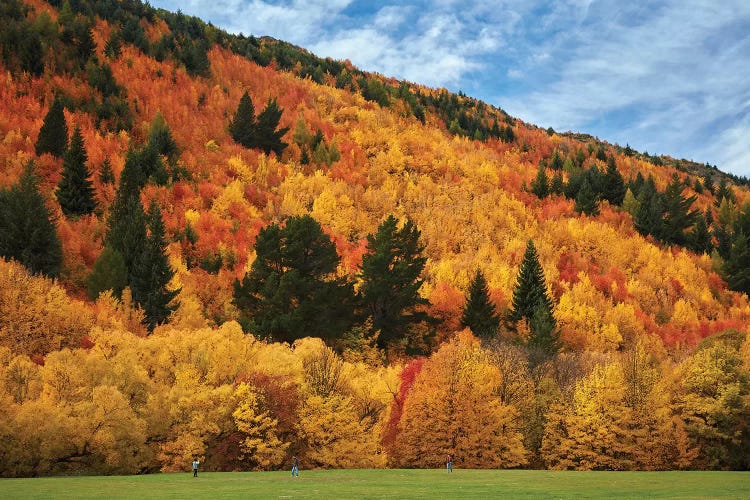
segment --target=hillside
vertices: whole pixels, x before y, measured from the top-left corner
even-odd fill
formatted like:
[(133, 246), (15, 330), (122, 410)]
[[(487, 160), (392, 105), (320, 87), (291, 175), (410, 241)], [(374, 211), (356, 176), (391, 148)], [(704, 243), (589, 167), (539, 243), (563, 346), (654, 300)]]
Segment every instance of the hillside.
[[(202, 21), (130, 1), (110, 2), (5, 2), (0, 12), (3, 80), (0, 86), (0, 205), (3, 210), (0, 274), (0, 350), (3, 373), (3, 475), (30, 475), (81, 470), (106, 473), (178, 470), (199, 454), (213, 469), (273, 469), (296, 452), (309, 467), (424, 466), (453, 452), (465, 467), (640, 468), (747, 468), (750, 357), (747, 241), (750, 234), (750, 191), (745, 180), (729, 177), (711, 167), (644, 154), (578, 134), (560, 134), (530, 125), (476, 99), (364, 72), (345, 62), (320, 59), (300, 48), (272, 39), (229, 35)], [(266, 256), (283, 251), (267, 246), (308, 237), (305, 215), (323, 229), (314, 241), (332, 241), (332, 267), (320, 274), (352, 292), (340, 301), (331, 287), (297, 325), (263, 323), (258, 302), (270, 280), (242, 296)], [(364, 266), (390, 214), (402, 229), (415, 226), (414, 261), (423, 258), (411, 322), (377, 330), (379, 318), (367, 308), (368, 275)], [(47, 252), (49, 245), (13, 252), (30, 232), (17, 229), (14, 200), (31, 162), (61, 245), (60, 269), (32, 275), (9, 257)], [(550, 319), (562, 346), (541, 363), (530, 355), (528, 340), (546, 328), (531, 318), (513, 320), (516, 284), (529, 240), (535, 247), (555, 313)], [(55, 101), (63, 108), (66, 144), (82, 140), (96, 208), (79, 214), (80, 194), (63, 189), (76, 155), (40, 149)], [(465, 298), (478, 269), (486, 277), (488, 298), (503, 321), (482, 343), (461, 327)], [(452, 398), (488, 417), (480, 426), (467, 410), (451, 416), (452, 426), (423, 441), (415, 432), (426, 414), (440, 415), (433, 405)], [(599, 419), (602, 431), (624, 447), (614, 452), (573, 441), (574, 426)], [(237, 141), (240, 102), (247, 93), (258, 124), (250, 148)], [(106, 251), (140, 243), (148, 239), (148, 250), (116, 266)], [(274, 307), (286, 314), (316, 290), (286, 300), (274, 295)], [(492, 454), (478, 450), (480, 428), (490, 429)], [(446, 395), (433, 381), (449, 379), (466, 386)], [(699, 375), (710, 372), (719, 394), (706, 392)], [(133, 231), (132, 220), (142, 226), (118, 243), (117, 223)], [(710, 401), (712, 416), (703, 420), (701, 407)], [(661, 450), (653, 460), (636, 450)], [(633, 436), (616, 437), (615, 424)], [(113, 283), (121, 265), (124, 281)]]

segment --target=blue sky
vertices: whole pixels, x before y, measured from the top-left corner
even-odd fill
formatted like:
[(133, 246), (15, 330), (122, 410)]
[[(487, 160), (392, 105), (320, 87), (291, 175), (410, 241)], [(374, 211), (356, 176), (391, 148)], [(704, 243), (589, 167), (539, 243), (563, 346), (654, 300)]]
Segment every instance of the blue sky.
[(738, 175), (750, 176), (750, 0), (676, 0), (640, 1), (604, 0), (509, 0), (474, 2), (463, 0), (411, 0), (374, 2), (351, 0), (152, 0), (151, 5), (196, 16), (234, 33), (272, 36), (302, 46), (318, 55), (350, 60), (359, 68), (431, 86), (463, 92), (497, 106), (527, 122), (561, 131), (586, 132), (613, 143), (629, 144), (635, 149), (708, 163)]

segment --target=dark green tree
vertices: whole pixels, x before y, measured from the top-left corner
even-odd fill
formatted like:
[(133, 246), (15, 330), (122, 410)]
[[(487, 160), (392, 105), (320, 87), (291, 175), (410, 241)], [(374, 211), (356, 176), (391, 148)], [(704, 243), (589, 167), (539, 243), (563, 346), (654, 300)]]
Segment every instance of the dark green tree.
[(281, 140), (290, 127), (285, 127), (277, 129), (283, 110), (279, 108), (275, 99), (269, 100), (268, 103), (261, 113), (257, 116), (256, 137), (256, 147), (262, 150), (267, 154), (274, 152), (277, 156), (281, 156), (282, 152), (289, 145)]
[(563, 195), (565, 186), (563, 178), (562, 173), (558, 171), (554, 174), (550, 184), (550, 195)]
[(530, 335), (527, 344), (529, 354), (530, 364), (534, 366), (556, 354), (562, 346), (559, 329), (551, 312), (546, 306), (540, 305), (535, 310), (529, 324)]
[(63, 213), (68, 217), (75, 217), (90, 214), (96, 209), (96, 203), (93, 184), (90, 178), (90, 173), (86, 164), (88, 159), (80, 129), (77, 125), (71, 138), (70, 144), (63, 157), (63, 169), (62, 176), (56, 191), (57, 199), (61, 206)]
[(614, 156), (610, 154), (607, 160), (607, 169), (603, 181), (603, 199), (608, 200), (611, 205), (621, 206), (627, 189), (622, 176), (617, 168)]
[(115, 250), (108, 246), (106, 246), (94, 264), (92, 272), (86, 279), (88, 297), (92, 300), (96, 300), (100, 293), (106, 290), (111, 290), (116, 297), (120, 297), (123, 289), (128, 285), (128, 273), (122, 256)]
[(514, 324), (523, 319), (529, 323), (530, 334), (527, 343), (530, 348), (530, 355), (535, 356), (540, 350), (544, 356), (550, 356), (559, 350), (560, 345), (558, 339), (559, 335), (553, 313), (553, 303), (547, 292), (545, 277), (533, 241), (529, 239), (513, 293), (512, 308), (508, 317), (509, 321)]
[(701, 213), (697, 213), (696, 220), (692, 231), (688, 236), (689, 247), (697, 253), (702, 254), (702, 253), (709, 254), (713, 251), (713, 245), (711, 236), (706, 219)]
[(551, 315), (553, 310), (553, 303), (547, 292), (544, 274), (533, 240), (528, 240), (527, 245), (513, 292), (512, 307), (509, 316), (510, 321), (514, 323), (524, 319), (530, 322), (534, 316), (538, 307), (545, 308)]
[(644, 184), (640, 191), (637, 199), (638, 203), (638, 208), (634, 217), (634, 225), (636, 230), (643, 236), (652, 235), (657, 239), (661, 239), (662, 227), (663, 206), (660, 193), (656, 189), (653, 179), (650, 177)]
[(583, 181), (586, 176), (586, 172), (582, 170), (578, 170), (570, 173), (568, 181), (564, 187), (563, 193), (566, 198), (570, 199), (575, 200), (582, 185)]
[(55, 98), (49, 110), (45, 116), (35, 147), (35, 151), (38, 156), (44, 153), (49, 153), (59, 158), (62, 157), (67, 148), (68, 142), (68, 130), (66, 120), (63, 112), (64, 108), (62, 100), (58, 94)]
[(175, 164), (180, 154), (179, 148), (173, 138), (170, 129), (161, 112), (157, 112), (150, 126), (148, 141), (148, 146), (152, 148), (158, 154), (164, 156), (171, 165)]
[(147, 226), (146, 217), (140, 199), (140, 187), (137, 176), (141, 174), (137, 165), (133, 164), (129, 167), (127, 159), (121, 177), (115, 199), (110, 208), (104, 244), (118, 253), (123, 259), (128, 275), (128, 284), (132, 282), (132, 273), (136, 261), (144, 251), (147, 238)]
[(101, 183), (106, 185), (110, 185), (115, 183), (115, 178), (111, 163), (108, 156), (103, 161), (100, 171), (99, 175), (99, 179)]
[(253, 148), (257, 144), (256, 131), (257, 127), (255, 113), (255, 109), (251, 99), (247, 91), (245, 91), (239, 102), (238, 107), (229, 126), (229, 130), (232, 137), (235, 142), (242, 145), (247, 148)]
[(577, 212), (591, 216), (595, 216), (599, 214), (599, 209), (597, 197), (590, 184), (588, 176), (585, 176), (582, 182), (575, 199), (575, 208)]
[(553, 171), (557, 171), (562, 170), (563, 166), (563, 160), (561, 156), (557, 150), (555, 150), (552, 155), (550, 159), (549, 166)]
[(0, 256), (16, 260), (25, 266), (34, 274), (43, 274), (49, 277), (59, 276), (62, 262), (62, 248), (52, 216), (39, 189), (39, 180), (35, 173), (33, 161), (29, 160), (17, 184), (8, 189), (0, 189)]
[(338, 339), (355, 324), (353, 286), (346, 278), (337, 276), (336, 271), (340, 260), (332, 241), (323, 231), (319, 223), (308, 215), (288, 218), (283, 226), (272, 224), (262, 229), (256, 239), (255, 246), (256, 258), (250, 270), (241, 281), (236, 280), (234, 284), (234, 302), (241, 313), (241, 322), (246, 330), (259, 337), (282, 342), (292, 342), (297, 339), (309, 336), (319, 337), (330, 341)]
[(602, 144), (599, 144), (596, 151), (596, 158), (601, 161), (604, 162), (606, 161), (607, 157), (606, 158), (606, 153)]
[(545, 198), (549, 196), (549, 181), (546, 173), (546, 169), (544, 165), (540, 163), (538, 170), (535, 180), (531, 183), (531, 192), (541, 199)]
[(631, 179), (628, 184), (628, 187), (636, 198), (640, 195), (640, 192), (646, 181), (640, 171), (636, 175), (635, 179)]
[(174, 300), (180, 290), (169, 290), (167, 286), (175, 274), (168, 262), (165, 230), (160, 210), (156, 202), (152, 201), (146, 216), (148, 235), (141, 251), (134, 260), (130, 273), (129, 280), (134, 301), (142, 307), (145, 315), (144, 319), (149, 331), (153, 331), (156, 326), (165, 322), (178, 305)]
[(663, 242), (684, 246), (687, 242), (686, 230), (690, 228), (694, 223), (697, 215), (691, 208), (697, 197), (695, 195), (687, 197), (682, 195), (685, 187), (683, 183), (675, 173), (672, 180), (666, 188), (661, 197), (663, 205), (663, 211), (662, 230), (659, 237)]
[(412, 327), (417, 324), (434, 321), (422, 308), (430, 303), (418, 293), (424, 281), (421, 277), (426, 261), (423, 253), (424, 247), (419, 243), (420, 232), (414, 223), (409, 220), (399, 229), (397, 219), (391, 214), (380, 225), (376, 233), (367, 236), (367, 250), (362, 259), (359, 276), (361, 283), (360, 291), (366, 315), (372, 319), (374, 333), (378, 331), (377, 344), (380, 348), (398, 345), (419, 343), (419, 339), (410, 339)]
[(490, 299), (489, 294), (489, 288), (484, 275), (481, 270), (477, 270), (475, 275), (470, 284), (467, 295), (466, 300), (461, 319), (461, 326), (470, 328), (473, 334), (481, 338), (490, 339), (496, 337), (500, 324), (500, 318), (496, 311), (495, 306)]
[(725, 199), (733, 203), (736, 203), (736, 195), (723, 176), (720, 180), (717, 190), (716, 188), (714, 205), (719, 208), (723, 200)]
[(750, 249), (748, 245), (748, 238), (744, 233), (740, 232), (733, 236), (728, 258), (724, 262), (722, 268), (723, 274), (729, 288), (750, 295)]

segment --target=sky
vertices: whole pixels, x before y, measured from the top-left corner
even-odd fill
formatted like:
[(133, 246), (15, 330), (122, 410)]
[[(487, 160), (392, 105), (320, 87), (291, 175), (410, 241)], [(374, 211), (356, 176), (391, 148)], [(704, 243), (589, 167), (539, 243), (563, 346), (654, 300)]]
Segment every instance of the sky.
[(193, 15), (235, 34), (275, 37), (305, 48), (319, 56), (351, 61), (358, 68), (434, 87), (442, 87), (486, 101), (529, 123), (560, 131), (582, 132), (650, 154), (664, 154), (718, 166), (722, 170), (750, 178), (750, 0), (497, 0), (474, 1), (466, 0), (384, 0), (379, 2), (348, 0), (150, 0), (153, 6)]

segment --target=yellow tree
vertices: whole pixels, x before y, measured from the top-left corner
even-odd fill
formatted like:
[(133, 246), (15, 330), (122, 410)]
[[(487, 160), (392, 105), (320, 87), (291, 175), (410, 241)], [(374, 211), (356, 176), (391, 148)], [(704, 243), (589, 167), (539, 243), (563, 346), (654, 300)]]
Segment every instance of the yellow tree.
[(552, 406), (547, 417), (547, 424), (542, 444), (542, 456), (550, 469), (602, 470), (626, 470), (632, 468), (633, 442), (627, 426), (630, 416), (630, 409), (623, 404), (624, 392), (624, 378), (622, 370), (616, 363), (596, 366), (591, 374), (579, 382), (576, 388), (573, 400), (573, 407), (562, 410), (557, 406)]
[(750, 431), (747, 423), (750, 419), (748, 374), (743, 368), (738, 346), (719, 340), (701, 345), (693, 355), (684, 361), (678, 370), (678, 380), (672, 391), (674, 409), (683, 419), (692, 443), (699, 448), (700, 453), (695, 462), (699, 467), (717, 469), (747, 469), (750, 458)]
[(406, 399), (395, 443), (394, 460), (398, 465), (410, 467), (436, 467), (443, 463), (447, 454), (454, 456), (454, 464), (460, 467), (483, 468), (514, 467), (526, 463), (526, 451), (523, 446), (522, 437), (516, 425), (516, 408), (503, 404), (497, 394), (503, 375), (481, 348), (478, 340), (465, 330), (452, 341), (443, 345), (424, 365)]
[(245, 458), (254, 470), (273, 470), (283, 463), (289, 443), (281, 440), (278, 434), (278, 421), (270, 416), (268, 410), (264, 410), (262, 401), (249, 384), (243, 383), (237, 387), (235, 394), (239, 402), (233, 413), (234, 420), (238, 430), (244, 436), (241, 445)]
[(302, 359), (305, 382), (303, 399), (299, 407), (297, 431), (300, 441), (300, 455), (303, 467), (318, 468), (368, 468), (384, 466), (384, 458), (379, 452), (379, 436), (371, 431), (372, 425), (371, 419), (362, 417), (358, 407), (358, 401), (352, 396), (345, 393), (347, 366), (332, 350), (324, 345), (320, 339), (304, 339), (295, 344), (295, 351)]

